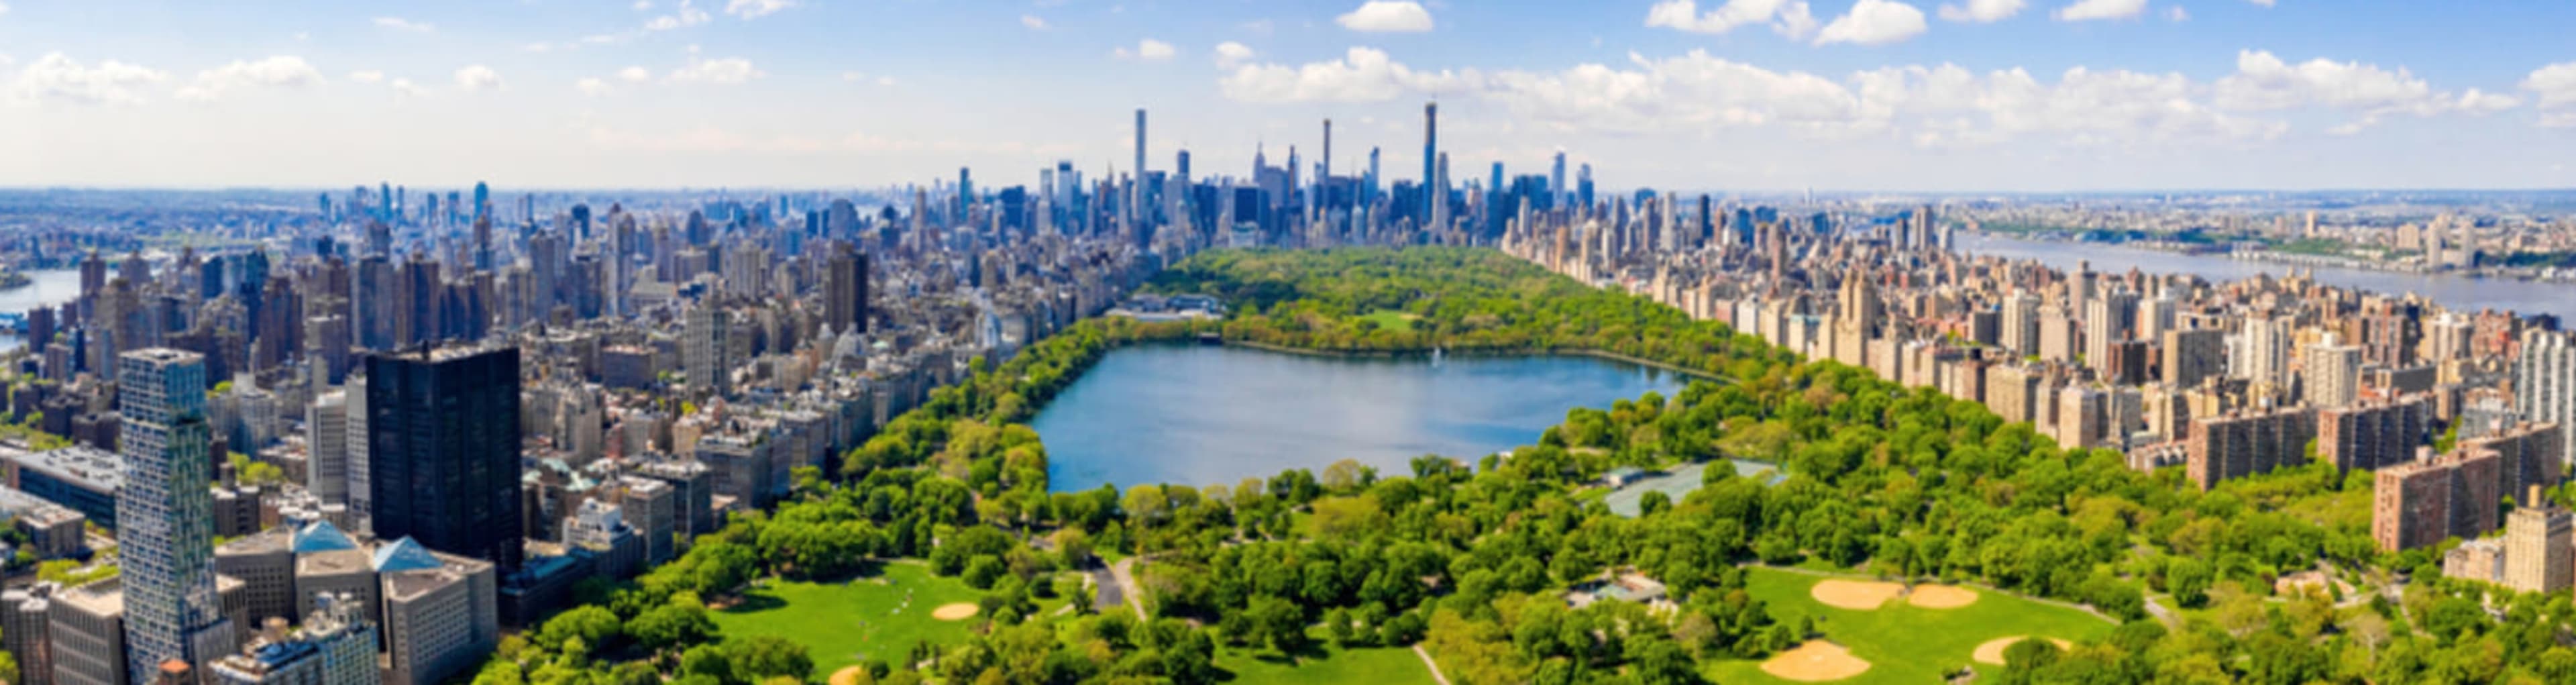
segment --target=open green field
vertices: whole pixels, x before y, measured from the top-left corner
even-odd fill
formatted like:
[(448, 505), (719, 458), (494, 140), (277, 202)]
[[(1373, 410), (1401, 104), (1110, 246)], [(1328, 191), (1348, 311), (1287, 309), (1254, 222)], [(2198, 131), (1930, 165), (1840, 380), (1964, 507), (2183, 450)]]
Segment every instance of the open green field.
[(1419, 684), (1430, 685), (1434, 683), (1427, 666), (1407, 647), (1364, 647), (1346, 650), (1333, 646), (1316, 631), (1310, 631), (1316, 639), (1316, 654), (1303, 657), (1292, 663), (1267, 648), (1256, 650), (1221, 648), (1215, 665), (1232, 675), (1224, 681), (1232, 685), (1306, 685), (1336, 683), (1359, 683), (1395, 685)]
[(1411, 332), (1418, 316), (1407, 312), (1381, 309), (1357, 318), (1372, 322), (1379, 328), (1399, 332)]
[[(877, 575), (830, 583), (821, 583), (772, 580), (747, 594), (743, 604), (715, 612), (711, 616), (726, 636), (777, 635), (806, 646), (817, 668), (817, 678), (872, 657), (898, 662), (916, 642), (951, 645), (963, 642), (979, 618), (944, 622), (931, 617), (932, 610), (947, 603), (978, 601), (983, 595), (957, 579), (934, 576), (927, 566), (915, 563), (889, 563)], [(1061, 600), (1044, 605), (1043, 610), (1053, 611)]]
[[(1943, 672), (1970, 664), (1975, 647), (1991, 639), (2014, 635), (2053, 637), (2080, 643), (2109, 634), (2116, 625), (2088, 613), (1981, 589), (1976, 603), (1956, 609), (1924, 609), (1892, 599), (1877, 610), (1860, 611), (1832, 608), (1814, 600), (1810, 588), (1827, 578), (1767, 568), (1752, 568), (1747, 588), (1766, 603), (1775, 619), (1792, 622), (1802, 615), (1816, 617), (1818, 630), (1831, 641), (1849, 648), (1854, 656), (1872, 663), (1871, 669), (1842, 683), (1938, 683)], [(1727, 683), (1794, 683), (1763, 673), (1757, 660), (1719, 662), (1705, 671), (1713, 681)]]

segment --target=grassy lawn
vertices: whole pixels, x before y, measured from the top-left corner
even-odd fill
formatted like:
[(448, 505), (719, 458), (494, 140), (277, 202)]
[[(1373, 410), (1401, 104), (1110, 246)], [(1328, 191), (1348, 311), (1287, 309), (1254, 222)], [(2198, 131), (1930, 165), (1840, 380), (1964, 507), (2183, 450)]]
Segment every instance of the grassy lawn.
[[(2012, 635), (2051, 637), (2080, 642), (2109, 634), (2115, 624), (2086, 613), (1980, 589), (1976, 603), (1956, 609), (1924, 609), (1894, 599), (1875, 611), (1833, 609), (1814, 600), (1809, 590), (1823, 578), (1772, 569), (1752, 568), (1748, 581), (1750, 592), (1765, 601), (1775, 619), (1794, 622), (1801, 615), (1816, 617), (1818, 630), (1873, 666), (1866, 672), (1843, 683), (1912, 683), (1939, 682), (1941, 673), (1969, 664), (1974, 648), (1987, 640)], [(1759, 661), (1738, 660), (1717, 663), (1705, 671), (1713, 681), (1728, 683), (1790, 683), (1762, 672)]]
[(1346, 650), (1336, 647), (1321, 638), (1320, 631), (1313, 631), (1317, 638), (1316, 652), (1292, 662), (1266, 647), (1255, 650), (1220, 648), (1215, 665), (1232, 675), (1224, 680), (1232, 685), (1297, 685), (1335, 683), (1360, 683), (1393, 685), (1412, 684), (1430, 685), (1434, 682), (1426, 665), (1409, 648), (1363, 647)]
[(1378, 328), (1399, 332), (1411, 332), (1414, 327), (1414, 322), (1420, 317), (1411, 313), (1393, 310), (1381, 309), (1357, 318), (1375, 323)]
[[(925, 565), (914, 563), (888, 563), (875, 575), (842, 582), (820, 583), (770, 580), (765, 587), (750, 592), (742, 604), (712, 614), (725, 636), (778, 635), (808, 647), (820, 678), (842, 667), (875, 657), (898, 662), (916, 642), (951, 645), (964, 641), (981, 617), (958, 621), (939, 621), (930, 615), (939, 606), (953, 602), (975, 603), (983, 595), (957, 579), (935, 577)], [(1063, 604), (1061, 599), (1042, 604), (1042, 614)]]

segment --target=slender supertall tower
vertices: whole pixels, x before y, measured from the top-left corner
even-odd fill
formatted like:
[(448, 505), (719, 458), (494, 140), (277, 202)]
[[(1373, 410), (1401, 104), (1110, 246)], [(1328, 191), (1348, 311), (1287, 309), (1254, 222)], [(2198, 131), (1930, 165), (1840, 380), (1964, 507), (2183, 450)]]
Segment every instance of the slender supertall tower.
[(1425, 194), (1425, 204), (1424, 215), (1426, 219), (1431, 218), (1433, 208), (1439, 205), (1436, 171), (1436, 140), (1437, 106), (1436, 101), (1425, 104), (1426, 132), (1423, 160), (1424, 168), (1422, 176)]
[(1327, 117), (1323, 122), (1323, 144), (1320, 162), (1322, 171), (1316, 180), (1319, 184), (1330, 184), (1332, 141), (1332, 121)]
[(1136, 112), (1135, 129), (1135, 162), (1131, 172), (1133, 180), (1130, 184), (1128, 201), (1125, 210), (1129, 219), (1129, 223), (1132, 227), (1141, 216), (1137, 211), (1143, 202), (1146, 171), (1147, 114), (1145, 108), (1138, 108)]
[(206, 414), (206, 366), (200, 354), (166, 348), (150, 348), (123, 353), (116, 362), (122, 421), (119, 436), (123, 483), (118, 492), (117, 515), (126, 614), (124, 624), (128, 681), (139, 683), (153, 681), (165, 662), (178, 661), (200, 668), (237, 647), (216, 592), (212, 496), (206, 485), (214, 481), (211, 433)]

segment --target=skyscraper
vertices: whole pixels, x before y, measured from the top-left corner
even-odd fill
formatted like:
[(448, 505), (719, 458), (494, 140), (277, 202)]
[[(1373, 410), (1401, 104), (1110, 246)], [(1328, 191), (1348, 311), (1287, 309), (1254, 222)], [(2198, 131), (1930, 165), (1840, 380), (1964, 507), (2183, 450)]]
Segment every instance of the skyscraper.
[(481, 220), (488, 218), (488, 214), (490, 198), (488, 184), (477, 181), (473, 191), (473, 200), (474, 204), (472, 214), (473, 219)]
[(373, 531), (384, 540), (409, 536), (434, 550), (491, 561), (503, 569), (517, 570), (521, 562), (520, 353), (514, 346), (489, 349), (447, 348), (368, 356), (366, 365), (367, 473)]
[(1140, 107), (1136, 111), (1134, 153), (1135, 158), (1132, 173), (1133, 180), (1130, 184), (1127, 200), (1122, 208), (1131, 227), (1142, 218), (1138, 211), (1142, 204), (1145, 190), (1146, 163), (1147, 117), (1146, 109)]
[(1559, 149), (1554, 155), (1550, 186), (1549, 190), (1552, 197), (1551, 206), (1562, 206), (1570, 202), (1570, 193), (1568, 192), (1566, 175), (1567, 171), (1566, 156), (1563, 150)]
[(1425, 141), (1423, 159), (1424, 168), (1422, 177), (1426, 192), (1424, 215), (1427, 219), (1433, 216), (1441, 201), (1438, 196), (1439, 180), (1436, 176), (1436, 133), (1437, 103), (1433, 102), (1425, 104)]
[(2562, 431), (2562, 454), (2576, 454), (2576, 349), (2565, 332), (2530, 330), (2522, 334), (2520, 356), (2516, 358), (2513, 369), (2514, 409), (2524, 421), (2555, 423), (2568, 429)]
[(828, 258), (826, 278), (825, 303), (826, 321), (833, 333), (844, 334), (854, 330), (865, 332), (868, 312), (868, 254), (844, 248)]
[(688, 312), (684, 328), (683, 365), (692, 392), (721, 398), (729, 393), (728, 371), (731, 367), (728, 357), (731, 322), (730, 316), (711, 299), (701, 301)]
[(199, 666), (230, 651), (235, 644), (215, 589), (212, 495), (206, 485), (214, 480), (211, 434), (205, 412), (206, 370), (202, 355), (165, 348), (128, 351), (118, 359), (118, 382), (123, 421), (119, 437), (124, 483), (118, 491), (117, 517), (126, 599), (126, 665), (130, 682), (150, 682), (165, 661), (176, 660)]

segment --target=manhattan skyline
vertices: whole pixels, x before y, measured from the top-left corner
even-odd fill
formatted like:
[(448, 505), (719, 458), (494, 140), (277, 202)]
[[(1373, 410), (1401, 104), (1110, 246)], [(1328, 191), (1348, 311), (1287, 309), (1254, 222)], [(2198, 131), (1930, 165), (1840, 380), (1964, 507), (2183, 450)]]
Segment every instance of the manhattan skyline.
[(1850, 2), (1628, 2), (1534, 7), (1349, 1), (1252, 4), (1044, 2), (950, 5), (772, 0), (545, 1), (344, 7), (314, 2), (252, 9), (17, 0), (0, 8), (0, 187), (341, 187), (352, 177), (446, 186), (477, 178), (517, 188), (870, 187), (948, 178), (970, 166), (982, 187), (1035, 184), (1038, 169), (1065, 158), (1092, 175), (1132, 168), (1132, 109), (1153, 112), (1146, 168), (1167, 171), (1184, 148), (1201, 174), (1244, 175), (1256, 150), (1317, 156), (1320, 119), (1336, 121), (1337, 173), (1380, 148), (1391, 179), (1419, 173), (1422, 104), (1439, 101), (1454, 182), (1497, 160), (1515, 171), (1546, 168), (1556, 150), (1596, 167), (1604, 187), (1732, 191), (2069, 191), (2219, 188), (2563, 188), (2576, 184), (2576, 57), (2548, 32), (2576, 18), (2567, 5), (2355, 7), (2297, 0)]

